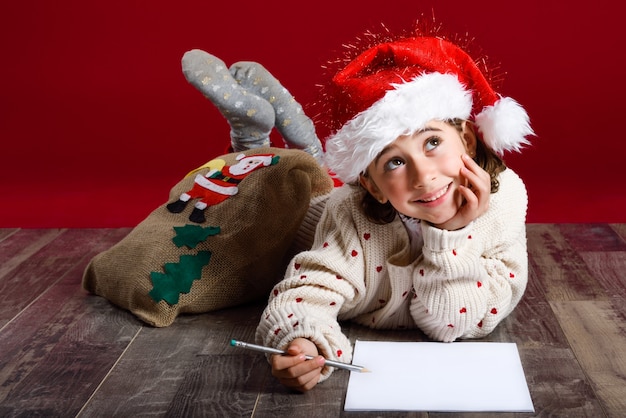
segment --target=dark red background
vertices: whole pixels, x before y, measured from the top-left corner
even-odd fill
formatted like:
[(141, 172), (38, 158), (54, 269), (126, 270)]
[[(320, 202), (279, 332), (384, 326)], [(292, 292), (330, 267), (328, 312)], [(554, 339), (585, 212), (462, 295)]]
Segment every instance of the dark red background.
[(522, 155), (507, 155), (507, 161), (526, 181), (530, 198), (528, 222), (626, 222), (626, 144), (624, 138), (624, 24), (619, 1), (600, 0), (594, 2), (536, 1), (371, 1), (264, 2), (243, 0), (232, 2), (143, 0), (145, 1), (39, 1), (3, 3), (0, 7), (0, 42), (2, 54), (0, 74), (0, 227), (103, 227), (134, 226), (167, 199), (169, 188), (191, 169), (222, 153), (228, 142), (228, 126), (216, 109), (185, 81), (179, 64), (184, 51), (198, 47), (219, 56), (229, 65), (238, 60), (256, 60), (267, 66), (307, 109), (322, 78), (321, 66), (344, 43), (382, 22), (392, 30), (410, 28), (417, 17), (434, 15), (448, 32), (469, 33), (486, 54), (508, 74), (500, 92), (519, 101), (527, 110), (538, 136)]

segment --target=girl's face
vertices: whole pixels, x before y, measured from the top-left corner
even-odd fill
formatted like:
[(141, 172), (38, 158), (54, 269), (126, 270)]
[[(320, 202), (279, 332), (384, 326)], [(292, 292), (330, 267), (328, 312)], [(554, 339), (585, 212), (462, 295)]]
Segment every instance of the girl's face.
[(378, 200), (382, 203), (389, 201), (397, 211), (407, 216), (427, 221), (436, 225), (450, 220), (457, 212), (463, 203), (463, 198), (458, 189), (459, 185), (466, 185), (466, 181), (461, 175), (461, 168), (465, 166), (460, 156), (467, 153), (473, 156), (476, 145), (476, 138), (470, 125), (465, 122), (461, 133), (453, 126), (445, 122), (434, 120), (426, 124), (425, 128), (409, 136), (401, 136), (382, 150), (375, 160), (368, 166), (367, 175), (361, 176), (361, 184)]

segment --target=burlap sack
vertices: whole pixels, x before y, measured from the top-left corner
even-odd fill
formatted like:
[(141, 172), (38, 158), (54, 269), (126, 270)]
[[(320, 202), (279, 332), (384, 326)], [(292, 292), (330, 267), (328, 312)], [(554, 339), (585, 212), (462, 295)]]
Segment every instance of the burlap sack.
[[(272, 153), (280, 157), (278, 163), (252, 172), (238, 184), (238, 193), (205, 210), (206, 220), (203, 224), (191, 222), (189, 216), (193, 208), (192, 200), (182, 213), (170, 213), (165, 203), (156, 209), (120, 242), (92, 259), (84, 272), (83, 287), (88, 291), (106, 298), (114, 304), (130, 311), (146, 323), (159, 327), (169, 326), (180, 313), (201, 313), (267, 298), (272, 287), (282, 276), (296, 241), (305, 247), (315, 227), (314, 220), (308, 219), (303, 223), (313, 201), (317, 203), (317, 211), (322, 209), (324, 198), (333, 188), (333, 181), (312, 157), (301, 151), (275, 148), (245, 151), (245, 155)], [(196, 173), (205, 174), (210, 169), (204, 168), (186, 177), (171, 189), (168, 202), (176, 201), (182, 193), (191, 189)], [(228, 166), (235, 164), (237, 153), (220, 156)], [(188, 292), (175, 290), (177, 282), (192, 283)]]

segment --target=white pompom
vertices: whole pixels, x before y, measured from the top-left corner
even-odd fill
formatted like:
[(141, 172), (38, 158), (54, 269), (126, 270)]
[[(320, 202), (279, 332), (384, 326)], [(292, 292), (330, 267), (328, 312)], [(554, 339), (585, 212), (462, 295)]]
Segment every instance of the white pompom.
[(484, 141), (492, 150), (501, 155), (506, 151), (521, 151), (522, 147), (531, 143), (525, 138), (534, 134), (529, 122), (529, 118), (524, 108), (513, 99), (506, 97), (502, 97), (492, 106), (488, 106), (480, 113), (476, 116), (475, 120)]

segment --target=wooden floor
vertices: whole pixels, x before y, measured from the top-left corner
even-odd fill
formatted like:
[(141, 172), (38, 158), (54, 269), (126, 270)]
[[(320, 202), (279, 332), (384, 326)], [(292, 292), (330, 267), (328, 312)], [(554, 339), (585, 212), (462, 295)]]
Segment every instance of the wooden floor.
[[(252, 341), (262, 303), (200, 315), (180, 317), (171, 327), (156, 329), (145, 325), (130, 314), (111, 305), (106, 299), (88, 294), (81, 287), (81, 274), (90, 258), (122, 239), (131, 229), (0, 229), (0, 417), (115, 417), (154, 416), (183, 417), (335, 417), (339, 416), (428, 417), (453, 417), (458, 414), (421, 412), (345, 413), (343, 408), (349, 373), (341, 370), (308, 394), (291, 393), (275, 382), (263, 355), (229, 347), (231, 338)], [(531, 281), (518, 309), (486, 340), (517, 343), (536, 412), (532, 414), (492, 414), (488, 416), (626, 417), (626, 224), (528, 224)], [(352, 340), (427, 341), (419, 332), (379, 332), (346, 323), (345, 331)], [(476, 417), (485, 414), (464, 414)]]

